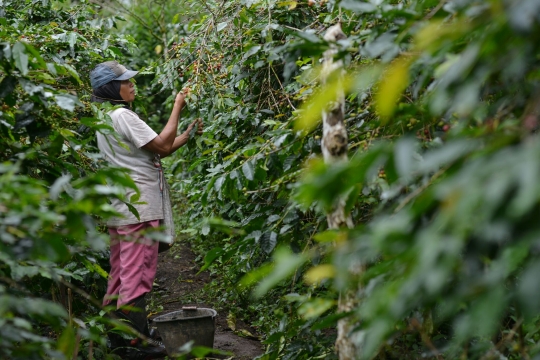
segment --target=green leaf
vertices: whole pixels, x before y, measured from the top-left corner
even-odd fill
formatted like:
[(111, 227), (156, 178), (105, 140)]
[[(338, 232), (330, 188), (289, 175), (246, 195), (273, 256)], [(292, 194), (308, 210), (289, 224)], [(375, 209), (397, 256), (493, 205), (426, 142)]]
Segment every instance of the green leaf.
[(53, 157), (57, 157), (61, 154), (65, 139), (61, 134), (57, 134), (57, 135), (53, 137), (47, 151), (49, 155)]
[(334, 307), (336, 303), (335, 300), (328, 299), (322, 298), (313, 298), (306, 302), (301, 305), (298, 310), (298, 314), (304, 318), (304, 319), (309, 320), (319, 317), (327, 311)]
[(336, 268), (331, 264), (321, 264), (310, 268), (304, 275), (304, 280), (310, 285), (320, 284), (323, 280), (327, 279), (334, 278), (336, 274)]
[(230, 107), (235, 107), (238, 105), (230, 98), (224, 98), (224, 103)]
[(329, 230), (319, 233), (314, 236), (314, 240), (321, 243), (340, 242), (344, 240), (346, 240), (346, 234), (338, 230)]
[(29, 59), (27, 54), (26, 53), (26, 49), (25, 45), (20, 42), (16, 42), (12, 49), (12, 56), (14, 60), (16, 67), (20, 70), (23, 75), (27, 75), (28, 73), (28, 61)]
[(214, 187), (216, 191), (220, 191), (226, 179), (226, 177), (225, 176), (221, 176), (215, 181), (214, 186)]
[(276, 250), (274, 256), (274, 264), (272, 272), (261, 281), (254, 291), (255, 296), (260, 298), (264, 295), (273, 287), (286, 278), (290, 276), (307, 260), (306, 255), (302, 254), (293, 254), (288, 248), (283, 247)]
[(239, 282), (239, 287), (248, 287), (260, 281), (271, 273), (275, 265), (271, 263), (267, 263), (254, 270), (250, 271), (250, 272), (243, 276)]
[(205, 270), (209, 268), (212, 263), (223, 254), (226, 252), (222, 249), (224, 248), (216, 247), (211, 250), (205, 255), (204, 260), (204, 264), (201, 268), (198, 273), (200, 273)]
[(15, 88), (17, 81), (15, 77), (11, 75), (9, 75), (4, 78), (0, 83), (0, 99), (4, 98), (8, 95), (12, 93)]
[(73, 357), (73, 353), (75, 349), (77, 342), (75, 338), (75, 329), (71, 326), (67, 326), (64, 331), (58, 339), (57, 344), (57, 349), (67, 357), (68, 359)]
[(383, 121), (383, 124), (390, 119), (394, 112), (398, 102), (401, 97), (403, 92), (409, 83), (409, 74), (408, 74), (412, 59), (405, 57), (401, 57), (393, 62), (386, 71), (378, 86), (378, 90), (375, 97), (376, 108)]
[(68, 315), (65, 309), (60, 305), (47, 300), (26, 298), (22, 305), (27, 313), (33, 313), (39, 315), (43, 317), (52, 317), (57, 318), (57, 320), (63, 319), (67, 319)]
[(40, 274), (40, 268), (36, 266), (32, 266), (22, 265), (14, 262), (10, 264), (11, 270), (11, 276), (15, 281), (19, 281), (25, 277), (27, 277), (31, 278), (39, 274)]
[(72, 177), (69, 173), (58, 178), (53, 184), (50, 188), (49, 192), (50, 194), (50, 198), (53, 200), (57, 200), (59, 196), (59, 195), (63, 189), (64, 185), (68, 184), (70, 181)]
[(94, 273), (94, 272), (100, 275), (102, 278), (106, 279), (110, 276), (109, 275), (99, 264), (95, 262), (91, 262), (90, 260), (82, 258), (81, 260), (87, 269)]
[(39, 93), (44, 91), (44, 87), (41, 85), (37, 85), (34, 83), (23, 78), (22, 77), (19, 81), (21, 86), (28, 95), (34, 95), (35, 93)]
[(378, 9), (377, 8), (374, 4), (368, 2), (364, 2), (359, 0), (342, 0), (339, 4), (340, 7), (345, 9), (354, 11), (360, 13), (369, 13), (374, 12)]
[(55, 76), (58, 74), (57, 67), (59, 67), (59, 65), (51, 63), (47, 63), (46, 65), (49, 72), (51, 74)]
[(125, 203), (128, 208), (129, 211), (139, 220), (140, 220), (140, 216), (137, 209), (132, 205), (128, 203)]
[(226, 22), (219, 23), (217, 26), (217, 30), (218, 32), (226, 28), (228, 24), (227, 20)]
[(77, 33), (73, 32), (70, 32), (68, 36), (68, 42), (71, 50), (74, 51), (74, 49), (77, 39)]
[(74, 110), (76, 105), (82, 105), (77, 97), (69, 94), (56, 94), (55, 96), (56, 104), (60, 107), (64, 109), (69, 111), (73, 111)]
[(272, 252), (272, 251), (275, 247), (277, 243), (277, 233), (273, 231), (263, 234), (260, 240), (260, 242), (262, 250), (268, 254)]
[(540, 272), (540, 263), (536, 262), (530, 262), (525, 268), (520, 277), (517, 292), (518, 298), (526, 317), (531, 319), (535, 317), (540, 310), (540, 304), (537, 300), (540, 296), (540, 279), (538, 275)]
[(132, 203), (138, 202), (140, 198), (140, 194), (141, 193), (137, 192), (135, 193), (130, 197), (129, 201)]
[(250, 181), (252, 181), (254, 178), (255, 172), (254, 167), (251, 161), (249, 160), (248, 159), (242, 166), (242, 170), (244, 174), (245, 177)]
[(244, 59), (245, 59), (257, 53), (261, 48), (261, 46), (259, 45), (257, 45), (252, 47), (247, 51), (246, 51), (244, 55)]
[(73, 67), (68, 64), (64, 64), (60, 65), (72, 76), (72, 78), (76, 80), (78, 84), (82, 84), (82, 82), (77, 72)]
[(38, 51), (31, 45), (27, 43), (23, 43), (25, 47), (27, 54), (31, 55), (30, 62), (31, 65), (35, 68), (42, 69), (40, 70), (45, 70), (47, 69), (47, 65)]
[(231, 235), (242, 235), (245, 233), (243, 229), (240, 228), (240, 224), (233, 221), (223, 220), (225, 219), (213, 217), (208, 219), (206, 224), (203, 225), (208, 227), (209, 232), (210, 227)]

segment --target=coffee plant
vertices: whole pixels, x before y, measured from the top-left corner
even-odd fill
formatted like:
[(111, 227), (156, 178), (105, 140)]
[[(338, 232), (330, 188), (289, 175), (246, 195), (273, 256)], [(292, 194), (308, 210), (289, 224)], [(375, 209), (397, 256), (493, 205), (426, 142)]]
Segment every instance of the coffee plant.
[[(536, 167), (532, 164), (537, 123), (537, 49), (535, 42), (539, 8), (532, 1), (506, 2), (355, 1), (327, 2), (278, 1), (233, 1), (224, 3), (208, 1), (208, 13), (184, 26), (184, 32), (171, 36), (172, 54), (157, 70), (155, 88), (191, 87), (190, 116), (203, 116), (207, 125), (206, 136), (170, 162), (172, 182), (184, 205), (182, 219), (184, 230), (204, 255), (204, 263), (224, 275), (225, 282), (218, 285), (223, 303), (232, 304), (266, 334), (267, 353), (263, 358), (303, 358), (331, 356), (337, 318), (347, 316), (356, 329), (350, 337), (361, 357), (419, 358), (426, 357), (524, 357), (536, 354), (536, 313), (522, 282), (535, 267), (533, 226), (528, 219), (536, 213)], [(320, 161), (319, 113), (336, 93), (334, 84), (319, 87), (320, 60), (330, 45), (321, 39), (325, 29), (339, 21), (348, 38), (338, 42), (338, 56), (346, 63), (346, 117), (352, 161), (328, 167)], [(326, 232), (325, 211), (343, 195), (357, 228)], [(351, 291), (356, 299), (354, 311), (343, 315), (336, 312), (337, 297)], [(361, 263), (361, 273), (350, 271)]]
[[(101, 266), (107, 263), (107, 238), (100, 230), (100, 221), (114, 214), (107, 197), (122, 195), (122, 186), (136, 188), (124, 170), (98, 166), (99, 159), (93, 139), (94, 131), (113, 131), (103, 111), (88, 104), (88, 72), (104, 58), (122, 57), (135, 47), (129, 38), (109, 33), (119, 19), (99, 17), (97, 8), (85, 2), (74, 4), (44, 1), (7, 1), (0, 2), (0, 146), (1, 153), (0, 185), (0, 357), (8, 359), (73, 358), (79, 354), (85, 358), (106, 356), (103, 320), (100, 315), (100, 307), (87, 299), (102, 297), (108, 273)], [(108, 187), (106, 183), (116, 183), (118, 187)]]

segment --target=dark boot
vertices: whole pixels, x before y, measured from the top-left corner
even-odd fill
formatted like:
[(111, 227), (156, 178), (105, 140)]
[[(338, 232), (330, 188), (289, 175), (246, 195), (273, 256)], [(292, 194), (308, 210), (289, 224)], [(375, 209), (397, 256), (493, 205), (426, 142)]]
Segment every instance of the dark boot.
[[(109, 340), (109, 346), (112, 351), (116, 354), (120, 355), (124, 352), (125, 348), (130, 345), (130, 341), (126, 339), (120, 334), (110, 330), (106, 333)], [(117, 311), (113, 311), (113, 319), (118, 319)], [(116, 301), (113, 301), (108, 305), (112, 307), (116, 307)]]
[(130, 341), (126, 339), (123, 338), (122, 335), (116, 333), (111, 331), (110, 330), (107, 334), (109, 341), (111, 352), (120, 355), (122, 355), (125, 351), (130, 345)]
[(122, 340), (124, 341), (123, 345), (125, 348), (125, 355), (127, 359), (138, 360), (144, 360), (155, 359), (165, 357), (167, 353), (164, 346), (161, 342), (153, 340), (150, 333), (148, 325), (147, 317), (145, 296), (144, 295), (132, 301), (129, 305), (135, 309), (131, 310), (117, 310), (114, 312), (117, 318), (124, 320), (133, 328), (148, 338), (147, 342), (139, 338), (135, 338), (130, 341), (124, 339), (120, 340), (116, 339), (117, 344), (122, 344)]
[(159, 346), (152, 346), (148, 345), (146, 346), (137, 346), (128, 348), (125, 354), (125, 359), (134, 360), (142, 360), (161, 359), (168, 355), (163, 345)]
[(161, 342), (153, 340), (149, 343), (145, 343), (141, 340), (136, 338), (129, 340), (125, 339), (120, 335), (109, 331), (108, 335), (111, 345), (112, 353), (119, 355), (122, 359), (137, 360), (161, 359), (168, 355), (164, 346)]
[(115, 314), (119, 319), (126, 320), (127, 323), (136, 330), (146, 336), (150, 337), (147, 318), (145, 294), (133, 300), (129, 305), (134, 309), (127, 310), (121, 309), (115, 311)]

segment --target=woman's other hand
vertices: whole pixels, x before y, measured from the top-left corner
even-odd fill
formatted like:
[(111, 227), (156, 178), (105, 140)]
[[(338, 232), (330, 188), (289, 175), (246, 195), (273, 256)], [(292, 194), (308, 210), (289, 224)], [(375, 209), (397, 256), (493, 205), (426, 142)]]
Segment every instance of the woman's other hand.
[(195, 120), (188, 126), (187, 132), (189, 133), (196, 125), (197, 127), (196, 135), (201, 135), (203, 132), (203, 126), (202, 119), (199, 118)]

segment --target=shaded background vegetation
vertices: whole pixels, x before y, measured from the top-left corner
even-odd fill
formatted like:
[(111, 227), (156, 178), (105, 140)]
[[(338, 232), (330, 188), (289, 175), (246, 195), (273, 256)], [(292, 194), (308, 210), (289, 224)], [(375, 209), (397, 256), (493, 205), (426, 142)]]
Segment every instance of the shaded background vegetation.
[[(534, 358), (538, 352), (538, 224), (540, 144), (535, 134), (540, 112), (539, 71), (540, 4), (535, 0), (419, 1), (286, 1), (264, 0), (144, 2), (62, 2), (5, 0), (0, 7), (0, 132), (2, 149), (0, 219), (0, 354), (13, 358), (71, 357), (77, 345), (81, 358), (107, 356), (103, 336), (105, 319), (82, 292), (100, 298), (105, 283), (106, 239), (99, 231), (100, 221), (112, 214), (105, 199), (121, 194), (121, 188), (103, 186), (109, 181), (132, 187), (132, 181), (120, 170), (100, 166), (93, 140), (94, 131), (111, 131), (104, 110), (89, 105), (87, 71), (101, 61), (116, 59), (140, 72), (135, 110), (157, 130), (163, 126), (172, 105), (173, 92), (188, 86), (191, 92), (181, 126), (201, 116), (205, 123), (205, 134), (166, 160), (181, 237), (189, 241), (200, 255), (201, 264), (219, 276), (209, 288), (219, 306), (257, 327), (268, 347), (264, 359), (333, 357), (336, 319), (345, 315), (357, 327), (350, 337), (365, 358)], [(346, 115), (351, 161), (330, 167), (320, 160), (320, 110), (337, 95), (334, 84), (319, 86), (320, 59), (329, 45), (321, 38), (326, 28), (340, 21), (348, 39), (338, 41), (338, 56), (345, 61)], [(327, 232), (325, 212), (339, 196), (345, 196), (356, 227)], [(357, 299), (354, 312), (336, 314), (338, 295), (349, 292)], [(362, 273), (350, 271), (362, 264)]]

